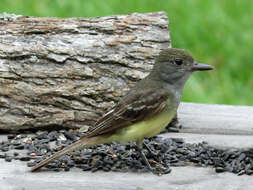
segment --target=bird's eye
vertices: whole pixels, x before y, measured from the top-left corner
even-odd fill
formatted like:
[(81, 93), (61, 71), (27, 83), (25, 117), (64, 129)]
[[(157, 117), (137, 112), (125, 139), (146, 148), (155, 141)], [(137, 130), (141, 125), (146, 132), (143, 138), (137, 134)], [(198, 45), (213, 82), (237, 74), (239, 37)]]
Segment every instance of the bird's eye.
[(180, 65), (184, 64), (183, 63), (183, 60), (181, 59), (175, 59), (174, 63), (175, 61), (175, 64)]

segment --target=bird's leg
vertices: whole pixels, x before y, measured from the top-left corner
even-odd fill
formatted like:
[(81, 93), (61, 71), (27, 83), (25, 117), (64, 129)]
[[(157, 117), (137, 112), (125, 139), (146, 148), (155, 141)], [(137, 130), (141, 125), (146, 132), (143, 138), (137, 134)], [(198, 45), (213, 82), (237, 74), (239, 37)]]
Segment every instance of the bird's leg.
[(151, 154), (155, 156), (158, 156), (158, 152), (156, 152), (153, 150), (143, 141), (142, 143)]
[(157, 172), (156, 171), (150, 164), (143, 151), (143, 143), (142, 145), (143, 141), (142, 143), (143, 140), (142, 139), (140, 140), (141, 139), (137, 140), (136, 145), (137, 143), (137, 149), (139, 152), (141, 157), (147, 166), (149, 170), (153, 173), (157, 175)]
[[(150, 171), (154, 174), (159, 175), (170, 173), (171, 169), (170, 168), (166, 168), (161, 164), (158, 165), (160, 166), (158, 170), (150, 165), (150, 164), (144, 153), (142, 148), (143, 144), (143, 140), (142, 139), (138, 139), (136, 143), (137, 143), (137, 148), (139, 152), (141, 157), (147, 166)], [(152, 154), (153, 151), (144, 143), (144, 144)], [(156, 156), (159, 154), (154, 154)]]

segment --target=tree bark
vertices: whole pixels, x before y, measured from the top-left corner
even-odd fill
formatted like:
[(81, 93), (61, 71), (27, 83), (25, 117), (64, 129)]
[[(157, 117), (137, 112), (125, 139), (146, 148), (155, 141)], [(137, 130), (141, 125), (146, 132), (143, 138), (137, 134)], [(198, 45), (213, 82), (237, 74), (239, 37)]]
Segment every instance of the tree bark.
[(18, 16), (14, 18), (6, 16), (0, 18), (0, 130), (15, 130), (56, 126), (73, 128), (91, 125), (94, 121), (119, 100), (134, 83), (147, 75), (152, 68), (154, 58), (161, 49), (170, 47), (170, 37), (168, 27), (168, 19), (164, 12), (122, 15), (94, 18), (39, 18)]

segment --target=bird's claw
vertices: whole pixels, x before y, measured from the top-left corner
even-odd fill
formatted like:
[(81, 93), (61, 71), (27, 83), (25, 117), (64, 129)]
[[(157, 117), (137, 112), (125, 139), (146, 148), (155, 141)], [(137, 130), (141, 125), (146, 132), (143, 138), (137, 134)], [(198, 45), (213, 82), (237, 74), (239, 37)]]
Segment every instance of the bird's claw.
[(166, 167), (162, 165), (163, 164), (157, 162), (153, 160), (152, 162), (155, 164), (155, 167), (151, 167), (150, 165), (149, 169), (152, 173), (159, 176), (170, 173), (171, 172), (171, 168), (170, 167)]
[(149, 152), (150, 153), (155, 157), (157, 157), (159, 153), (158, 152), (153, 150), (144, 142), (143, 143), (143, 144)]

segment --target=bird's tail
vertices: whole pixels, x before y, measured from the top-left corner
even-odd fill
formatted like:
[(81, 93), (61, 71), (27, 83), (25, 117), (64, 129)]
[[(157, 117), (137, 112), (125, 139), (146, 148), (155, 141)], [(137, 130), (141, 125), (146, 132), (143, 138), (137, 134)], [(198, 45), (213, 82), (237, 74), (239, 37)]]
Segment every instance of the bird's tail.
[(90, 147), (95, 145), (98, 144), (104, 143), (103, 138), (92, 137), (90, 138), (82, 138), (79, 140), (61, 150), (49, 157), (39, 163), (33, 167), (32, 167), (30, 171), (33, 172), (34, 172), (45, 166), (49, 163), (57, 159), (66, 154), (75, 150), (79, 150), (81, 149)]

